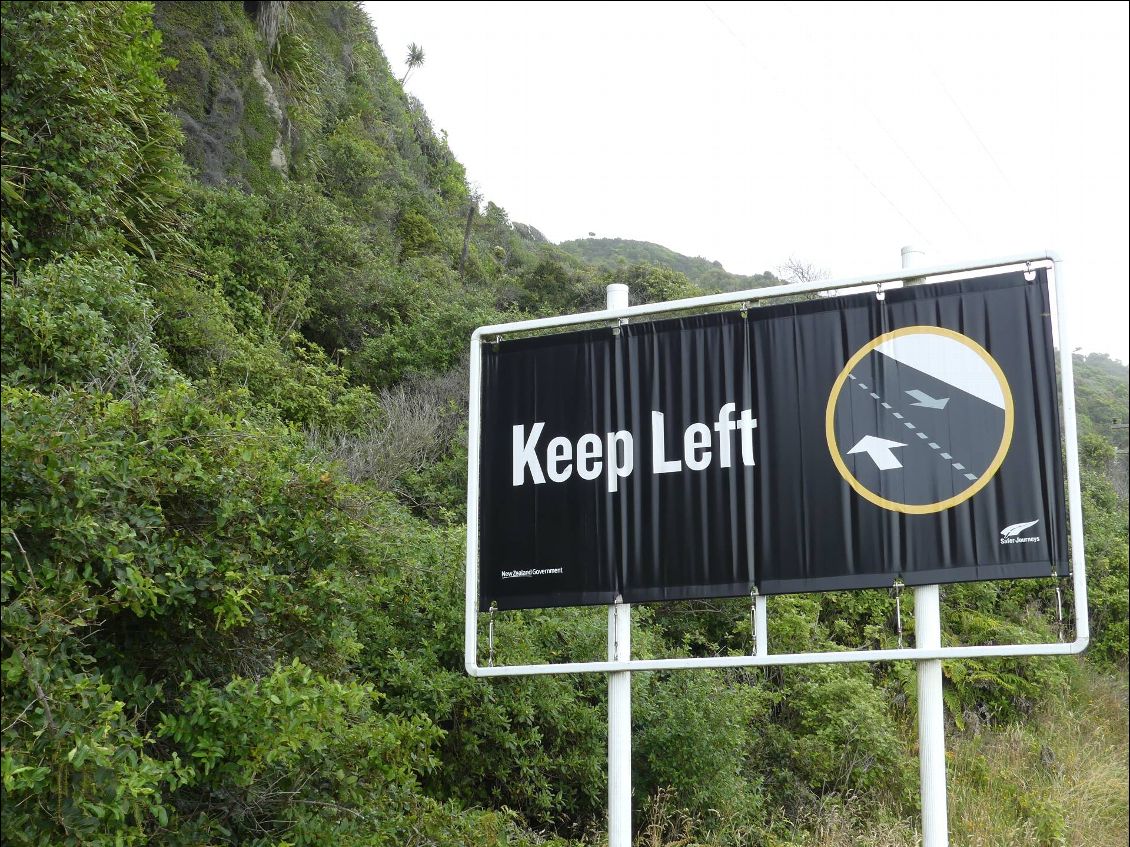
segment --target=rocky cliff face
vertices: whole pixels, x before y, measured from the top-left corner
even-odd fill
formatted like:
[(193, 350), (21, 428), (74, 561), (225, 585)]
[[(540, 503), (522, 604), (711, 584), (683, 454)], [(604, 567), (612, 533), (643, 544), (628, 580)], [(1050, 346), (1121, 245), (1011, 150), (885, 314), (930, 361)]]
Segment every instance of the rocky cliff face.
[[(176, 66), (165, 74), (185, 136), (184, 156), (203, 184), (214, 186), (233, 184), (248, 190), (270, 178), (270, 170), (284, 170), (289, 159), (284, 129), (287, 123), (284, 103), (268, 73), (271, 38), (277, 48), (279, 13), (261, 14), (260, 7), (285, 7), (284, 3), (159, 3), (155, 6), (155, 21), (163, 33), (165, 50), (176, 58)], [(269, 27), (258, 24), (265, 16), (271, 20)], [(267, 37), (259, 35), (265, 28)]]
[[(158, 2), (153, 17), (163, 36), (163, 49), (176, 63), (165, 71), (166, 83), (185, 135), (184, 157), (204, 185), (232, 185), (251, 192), (287, 179), (307, 182), (343, 165), (357, 184), (348, 193), (364, 193), (362, 183), (405, 194), (423, 195), (427, 204), (466, 200), (465, 180), (444, 139), (436, 135), (422, 106), (406, 95), (394, 76), (361, 6), (345, 2), (290, 3), (282, 2)], [(372, 208), (382, 208), (383, 199), (374, 195), (365, 201)], [(348, 167), (336, 160), (343, 156), (353, 161)]]
[(185, 134), (184, 156), (202, 183), (213, 186), (235, 185), (249, 191), (288, 175), (305, 137), (318, 125), (312, 101), (326, 97), (327, 91), (340, 91), (349, 72), (355, 41), (369, 36), (362, 11), (341, 3), (316, 3), (297, 8), (286, 2), (157, 2), (153, 16), (164, 37), (163, 50), (176, 61), (164, 74)]

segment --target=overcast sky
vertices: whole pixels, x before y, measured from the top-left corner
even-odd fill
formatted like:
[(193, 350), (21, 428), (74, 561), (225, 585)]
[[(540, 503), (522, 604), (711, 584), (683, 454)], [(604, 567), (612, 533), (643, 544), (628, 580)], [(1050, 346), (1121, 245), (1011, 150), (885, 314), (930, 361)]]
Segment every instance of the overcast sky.
[(793, 256), (843, 278), (899, 266), (901, 245), (918, 245), (931, 263), (1003, 255), (1050, 247), (1070, 261), (1072, 345), (1128, 359), (1128, 159), (1128, 3), (1017, 4), (583, 3), (365, 3), (395, 73), (402, 74), (409, 42), (425, 49), (426, 63), (411, 74), (405, 88), (420, 99), (483, 195), (555, 241), (595, 235), (652, 241), (688, 255), (718, 260), (733, 273), (772, 270)]

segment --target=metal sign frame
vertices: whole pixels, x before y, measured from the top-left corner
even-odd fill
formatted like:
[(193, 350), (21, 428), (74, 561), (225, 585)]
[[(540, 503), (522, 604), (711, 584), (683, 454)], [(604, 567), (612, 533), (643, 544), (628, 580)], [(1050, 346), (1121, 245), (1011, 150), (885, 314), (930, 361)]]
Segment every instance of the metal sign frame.
[[(465, 669), (473, 677), (500, 677), (570, 673), (599, 673), (759, 666), (931, 660), (1077, 654), (1084, 650), (1090, 641), (1072, 357), (1067, 324), (1064, 259), (1051, 250), (900, 270), (830, 281), (805, 282), (745, 291), (723, 293), (652, 304), (491, 325), (478, 328), (471, 337), (465, 615)], [(1049, 267), (1053, 276), (1060, 368), (1060, 395), (1063, 417), (1068, 497), (1068, 523), (1073, 585), (1075, 639), (1069, 642), (999, 645), (970, 645), (928, 648), (863, 649), (804, 653), (769, 653), (766, 637), (764, 597), (757, 597), (757, 647), (753, 655), (571, 662), (521, 665), (483, 666), (478, 662), (479, 480), (481, 422), (482, 344), (510, 334), (616, 321), (731, 304), (736, 305), (803, 293), (828, 292), (907, 281), (942, 281), (938, 277), (960, 277), (979, 271), (1020, 269), (1033, 266)]]

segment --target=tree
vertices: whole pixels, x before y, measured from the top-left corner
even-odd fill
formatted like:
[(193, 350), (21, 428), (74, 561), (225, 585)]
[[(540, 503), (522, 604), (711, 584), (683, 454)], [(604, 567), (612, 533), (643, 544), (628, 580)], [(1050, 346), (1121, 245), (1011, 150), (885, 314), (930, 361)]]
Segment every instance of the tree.
[(406, 59), (407, 67), (406, 71), (400, 82), (403, 86), (413, 69), (423, 64), (425, 60), (425, 54), (422, 47), (413, 42), (409, 45)]
[(826, 270), (791, 255), (787, 262), (777, 267), (777, 276), (786, 283), (808, 283), (828, 279), (831, 274)]
[(463, 243), (459, 266), (460, 282), (465, 282), (465, 269), (469, 248), (470, 238), (474, 215), (482, 198), (480, 191), (477, 189), (471, 192), (469, 199), (467, 216), (464, 231)]

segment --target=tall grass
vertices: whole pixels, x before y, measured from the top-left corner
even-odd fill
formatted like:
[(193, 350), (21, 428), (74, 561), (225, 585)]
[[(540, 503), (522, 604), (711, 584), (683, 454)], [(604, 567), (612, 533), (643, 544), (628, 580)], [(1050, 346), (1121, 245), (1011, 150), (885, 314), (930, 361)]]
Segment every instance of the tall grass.
[[(951, 847), (1124, 847), (1130, 843), (1130, 744), (1127, 673), (1103, 674), (1081, 661), (1075, 666), (1068, 696), (1052, 700), (1025, 722), (952, 734), (947, 740), (949, 822)], [(916, 847), (921, 843), (917, 819), (908, 820), (868, 797), (829, 795), (791, 820), (772, 823), (769, 832), (750, 832), (731, 821), (697, 821), (672, 806), (671, 796), (659, 796), (649, 803), (636, 840), (637, 847), (698, 847), (747, 844), (768, 847)], [(912, 748), (908, 745), (906, 767), (916, 767)]]
[(1112, 847), (1130, 842), (1130, 828), (1127, 823), (1130, 744), (1128, 738), (1127, 679), (1125, 673), (1114, 676), (1099, 674), (1081, 663), (1068, 700), (1041, 712), (1028, 723), (959, 738), (951, 742), (950, 813), (952, 844), (975, 847)]

